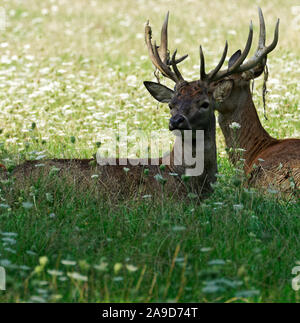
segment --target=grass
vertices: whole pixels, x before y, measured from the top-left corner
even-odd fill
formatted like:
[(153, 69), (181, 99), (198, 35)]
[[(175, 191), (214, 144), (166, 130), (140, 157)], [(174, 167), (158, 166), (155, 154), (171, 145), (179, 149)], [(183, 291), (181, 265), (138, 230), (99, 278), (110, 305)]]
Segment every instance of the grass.
[(27, 193), (12, 186), (5, 189), (10, 207), (2, 206), (1, 227), (2, 231), (1, 264), (7, 268), (7, 291), (1, 295), (2, 301), (184, 301), (296, 301), (298, 294), (291, 289), (291, 269), (297, 259), (299, 247), (299, 224), (300, 204), (292, 201), (281, 201), (276, 194), (265, 196), (253, 190), (237, 186), (235, 179), (227, 175), (223, 175), (216, 186), (214, 195), (200, 205), (192, 202), (180, 202), (165, 200), (163, 207), (159, 201), (125, 201), (113, 205), (90, 190), (79, 191), (78, 187), (67, 185), (65, 178), (56, 177), (50, 182), (48, 178), (39, 179)]
[[(242, 186), (236, 176), (236, 172), (228, 161), (221, 132), (218, 127), (217, 131), (220, 175), (213, 195), (200, 205), (192, 201), (179, 201), (143, 199), (113, 202), (95, 191), (77, 187), (65, 178), (40, 178), (28, 189), (9, 180), (1, 182), (0, 227), (2, 243), (0, 247), (0, 265), (5, 267), (7, 274), (7, 291), (0, 291), (0, 302), (93, 301), (185, 301), (189, 302), (224, 301), (256, 302), (299, 301), (299, 294), (291, 288), (292, 270), (298, 260), (300, 201), (271, 192), (264, 193)], [(7, 17), (6, 29), (0, 33), (0, 151), (1, 161), (9, 168), (27, 159), (38, 159), (44, 157), (88, 158), (93, 155), (108, 128), (116, 128), (119, 123), (127, 122), (129, 140), (134, 130), (139, 128), (148, 132), (167, 128), (169, 115), (168, 108), (153, 101), (144, 88), (141, 81), (154, 79), (143, 39), (143, 25), (149, 18), (157, 39), (165, 11), (170, 10), (170, 49), (177, 47), (181, 54), (190, 53), (190, 58), (181, 68), (186, 79), (197, 79), (199, 66), (198, 43), (202, 43), (210, 67), (219, 59), (226, 38), (229, 42), (231, 53), (245, 44), (249, 20), (253, 18), (256, 43), (258, 20), (255, 5), (248, 0), (243, 0), (238, 3), (218, 1), (208, 3), (203, 1), (158, 1), (154, 3), (143, 1), (84, 1), (31, 1), (24, 3), (13, 1), (3, 3)], [(267, 103), (268, 121), (263, 118), (260, 78), (255, 85), (254, 98), (263, 126), (275, 137), (299, 137), (299, 49), (296, 1), (266, 1), (261, 5), (266, 18), (267, 37), (270, 41), (277, 16), (281, 18), (279, 45), (269, 58), (269, 77)]]

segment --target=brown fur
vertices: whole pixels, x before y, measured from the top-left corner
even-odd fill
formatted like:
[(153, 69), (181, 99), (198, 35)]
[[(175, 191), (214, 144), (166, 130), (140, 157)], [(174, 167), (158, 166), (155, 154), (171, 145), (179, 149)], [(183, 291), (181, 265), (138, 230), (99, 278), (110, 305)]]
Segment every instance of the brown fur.
[[(113, 200), (127, 199), (129, 198), (140, 199), (146, 196), (147, 198), (156, 197), (162, 198), (164, 196), (173, 199), (180, 200), (186, 198), (189, 192), (197, 193), (199, 199), (204, 198), (211, 192), (210, 182), (213, 180), (206, 171), (200, 176), (188, 178), (186, 182), (181, 177), (185, 170), (184, 166), (176, 166), (166, 165), (164, 169), (159, 166), (163, 164), (162, 158), (154, 161), (159, 165), (152, 165), (149, 159), (149, 165), (119, 165), (119, 159), (117, 159), (117, 165), (98, 165), (95, 159), (49, 159), (51, 160), (33, 161), (27, 161), (17, 166), (9, 176), (15, 179), (18, 188), (28, 188), (38, 181), (42, 180), (47, 184), (47, 178), (51, 178), (51, 172), (54, 167), (58, 169), (52, 176), (62, 178), (80, 188), (95, 188), (99, 192)], [(164, 184), (155, 178), (158, 173), (165, 180)], [(92, 178), (92, 175), (98, 175), (98, 178)], [(147, 168), (148, 174), (144, 173)], [(171, 154), (171, 165), (173, 159)], [(211, 165), (206, 165), (206, 167), (211, 167)]]
[[(59, 169), (53, 176), (57, 176), (71, 182), (76, 186), (81, 188), (93, 186), (104, 195), (108, 196), (112, 199), (135, 198), (141, 198), (145, 195), (157, 196), (161, 197), (163, 193), (167, 195), (171, 198), (175, 197), (178, 198), (188, 191), (186, 186), (178, 176), (172, 176), (169, 174), (171, 170), (167, 166), (165, 170), (161, 170), (158, 166), (125, 166), (130, 170), (126, 172), (123, 165), (99, 166), (94, 159), (50, 159), (52, 160), (34, 161), (28, 161), (16, 167), (10, 176), (15, 178), (19, 187), (32, 185), (39, 180), (45, 180), (51, 177), (51, 171), (54, 167)], [(154, 177), (157, 173), (167, 180), (163, 190), (162, 185)], [(144, 174), (145, 168), (149, 169), (149, 175)], [(91, 179), (91, 175), (98, 175), (98, 178)], [(44, 166), (37, 167), (41, 162)]]
[[(204, 172), (199, 176), (195, 176), (191, 177), (189, 185), (193, 188), (193, 192), (205, 196), (212, 191), (210, 184), (215, 182), (217, 170), (216, 144), (215, 135), (215, 120), (214, 111), (209, 99), (209, 94), (207, 90), (206, 83), (198, 80), (190, 82), (185, 81), (176, 85), (175, 92), (160, 84), (151, 82), (143, 82), (152, 96), (161, 102), (168, 103), (170, 108), (171, 117), (169, 126), (170, 130), (180, 130), (181, 132), (185, 130), (204, 130)], [(172, 166), (176, 173), (183, 175), (185, 172), (185, 166), (176, 166)], [(183, 117), (183, 121), (174, 128), (171, 119), (175, 119), (179, 116)], [(196, 143), (193, 142), (193, 151), (197, 151)]]
[[(293, 186), (293, 182), (299, 189), (300, 185), (300, 139), (289, 139), (279, 140), (270, 136), (262, 126), (253, 102), (249, 84), (249, 80), (245, 79), (240, 75), (234, 75), (229, 78), (233, 83), (232, 90), (222, 102), (216, 102), (216, 108), (219, 112), (219, 123), (225, 138), (226, 146), (229, 148), (234, 146), (245, 149), (243, 156), (245, 160), (245, 173), (251, 177), (251, 183), (264, 187), (275, 186), (284, 191), (290, 191)], [(238, 122), (242, 128), (234, 130), (229, 127), (232, 122)], [(237, 163), (236, 155), (230, 153), (230, 158), (233, 163)]]
[[(67, 176), (77, 185), (89, 185), (90, 182), (97, 183), (98, 187), (109, 196), (128, 197), (141, 197), (144, 195), (162, 196), (163, 194), (171, 198), (181, 199), (187, 197), (189, 192), (195, 193), (200, 198), (206, 197), (212, 190), (211, 183), (215, 182), (217, 169), (215, 137), (215, 119), (212, 107), (201, 108), (201, 104), (207, 100), (207, 95), (198, 82), (194, 82), (182, 84), (179, 91), (173, 92), (159, 85), (150, 82), (149, 87), (154, 86), (155, 89), (151, 93), (158, 94), (154, 91), (167, 91), (167, 95), (173, 106), (170, 113), (173, 117), (179, 114), (185, 116), (185, 123), (177, 130), (204, 130), (205, 147), (204, 148), (204, 170), (202, 174), (198, 176), (192, 176), (188, 179), (184, 178), (186, 167), (185, 165), (175, 165), (173, 150), (170, 156), (170, 164), (164, 163), (164, 159), (153, 160), (149, 160), (146, 166), (141, 165), (131, 166), (132, 163), (120, 163), (117, 159), (117, 166), (111, 165), (102, 166), (98, 165), (96, 161), (91, 159), (55, 159), (39, 161), (28, 161), (16, 167), (12, 174), (19, 182), (33, 181), (39, 178), (47, 178), (51, 172), (51, 168), (55, 167), (59, 169), (57, 176)], [(163, 184), (155, 177), (158, 173), (166, 182)], [(193, 140), (192, 145), (193, 152), (197, 150), (196, 143)], [(90, 179), (93, 174), (99, 175), (97, 179)], [(163, 164), (166, 164), (164, 171), (159, 167)], [(193, 99), (191, 94), (197, 92), (197, 96)], [(145, 168), (150, 172), (147, 176), (144, 172)], [(45, 165), (41, 167), (37, 167), (41, 163)], [(159, 93), (162, 97), (166, 94), (164, 93)]]

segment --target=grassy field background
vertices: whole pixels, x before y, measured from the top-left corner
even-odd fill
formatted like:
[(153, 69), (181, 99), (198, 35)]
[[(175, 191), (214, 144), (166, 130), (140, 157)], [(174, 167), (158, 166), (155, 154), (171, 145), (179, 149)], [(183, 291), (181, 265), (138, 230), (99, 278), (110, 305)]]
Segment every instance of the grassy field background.
[[(292, 270), (299, 258), (300, 204), (292, 198), (283, 198), (273, 192), (264, 194), (237, 184), (236, 171), (227, 160), (222, 133), (218, 127), (217, 136), (220, 176), (213, 195), (201, 205), (191, 202), (162, 201), (121, 201), (115, 204), (88, 190), (83, 192), (63, 178), (43, 179), (33, 184), (30, 191), (15, 186), (14, 181), (2, 181), (0, 195), (0, 231), (2, 242), (0, 246), (0, 265), (5, 267), (7, 272), (7, 291), (0, 291), (0, 301), (217, 301), (298, 301), (300, 295), (291, 288)], [(187, 1), (87, 1), (81, 0), (21, 1), (11, 0), (0, 3), (6, 16), (6, 25), (0, 32), (0, 160), (9, 168), (27, 159), (40, 159), (48, 157), (89, 158), (95, 153), (104, 129), (117, 127), (119, 123), (127, 122), (129, 132), (139, 128), (146, 131), (167, 129), (169, 116), (168, 107), (156, 103), (145, 90), (142, 81), (155, 79), (144, 41), (144, 24), (149, 18), (156, 40), (166, 12), (170, 9), (169, 46), (172, 52), (176, 47), (181, 54), (189, 53), (189, 59), (180, 66), (186, 80), (199, 79), (199, 44), (203, 45), (208, 66), (212, 68), (219, 59), (226, 39), (229, 43), (229, 55), (245, 45), (250, 19), (254, 24), (254, 52), (258, 35), (257, 5), (262, 7), (266, 21), (268, 43), (272, 38), (277, 17), (281, 18), (279, 43), (268, 59), (269, 73), (267, 104), (267, 121), (263, 116), (260, 79), (255, 82), (254, 99), (263, 125), (274, 137), (300, 137), (299, 107), (300, 71), (300, 7), (297, 1)]]

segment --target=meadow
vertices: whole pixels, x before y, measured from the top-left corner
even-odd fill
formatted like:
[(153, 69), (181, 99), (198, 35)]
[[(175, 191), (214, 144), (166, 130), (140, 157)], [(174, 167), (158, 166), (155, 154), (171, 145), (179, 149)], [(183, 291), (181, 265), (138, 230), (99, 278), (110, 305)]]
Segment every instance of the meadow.
[[(212, 196), (200, 204), (192, 198), (180, 201), (165, 199), (155, 200), (148, 196), (133, 200), (112, 201), (92, 188), (79, 187), (66, 178), (57, 176), (42, 178), (31, 184), (29, 189), (11, 178), (0, 180), (0, 265), (6, 269), (6, 291), (0, 291), (0, 302), (160, 302), (165, 301), (188, 302), (299, 302), (299, 292), (292, 289), (292, 268), (300, 264), (300, 202), (293, 195), (283, 196), (275, 190), (262, 191), (244, 186), (240, 170), (233, 167), (228, 160), (222, 133), (217, 127), (217, 140), (219, 175)], [(266, 19), (267, 41), (272, 39), (276, 18), (280, 17), (280, 36), (278, 45), (268, 58), (269, 76), (265, 119), (262, 101), (262, 77), (255, 81), (253, 95), (262, 125), (275, 138), (300, 137), (300, 41), (300, 7), (296, 0), (235, 1), (167, 0), (162, 1), (126, 0), (54, 0), (36, 1), (2, 0), (0, 19), (0, 161), (10, 171), (26, 160), (42, 161), (46, 158), (91, 158), (96, 152), (105, 130), (126, 122), (128, 129), (128, 139), (137, 128), (149, 132), (168, 128), (169, 108), (156, 102), (144, 88), (143, 81), (155, 79), (144, 41), (144, 25), (149, 18), (156, 40), (166, 12), (170, 10), (169, 33), (169, 46), (172, 51), (177, 47), (179, 55), (188, 53), (189, 57), (181, 66), (182, 73), (187, 80), (199, 79), (199, 44), (203, 46), (208, 66), (213, 67), (220, 58), (226, 38), (229, 43), (229, 56), (245, 45), (250, 19), (254, 25), (254, 40), (251, 53), (255, 50), (258, 36), (257, 4), (262, 7)], [(174, 139), (171, 133), (166, 133), (171, 143)], [(171, 87), (171, 81), (162, 81)]]

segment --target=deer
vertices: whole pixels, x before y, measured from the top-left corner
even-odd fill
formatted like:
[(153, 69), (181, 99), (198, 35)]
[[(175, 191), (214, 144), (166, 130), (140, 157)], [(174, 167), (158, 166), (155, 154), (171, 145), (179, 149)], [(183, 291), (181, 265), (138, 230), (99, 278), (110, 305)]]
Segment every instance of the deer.
[[(145, 41), (148, 49), (148, 53), (151, 61), (155, 67), (155, 72), (158, 82), (145, 81), (144, 85), (153, 98), (162, 103), (167, 103), (170, 109), (171, 117), (169, 121), (169, 130), (179, 132), (184, 136), (185, 131), (192, 131), (192, 143), (190, 148), (194, 155), (199, 149), (195, 140), (197, 130), (204, 130), (204, 151), (203, 173), (199, 176), (195, 176), (191, 177), (192, 186), (199, 195), (207, 196), (212, 190), (212, 184), (216, 182), (217, 166), (216, 129), (216, 121), (210, 96), (201, 80), (189, 82), (185, 80), (179, 70), (177, 65), (189, 56), (185, 55), (178, 59), (176, 59), (177, 50), (175, 50), (171, 57), (168, 47), (168, 27), (169, 13), (168, 11), (161, 30), (161, 45), (157, 46), (156, 41), (152, 42), (152, 30), (148, 20), (145, 27)], [(185, 173), (187, 165), (176, 166), (174, 150), (170, 153), (172, 166), (176, 173), (183, 175)], [(176, 83), (173, 90), (164, 85), (160, 84), (157, 72), (159, 72), (165, 77)], [(220, 67), (219, 63), (216, 68), (212, 71), (213, 75)]]
[[(275, 139), (264, 129), (259, 119), (252, 97), (250, 86), (250, 81), (260, 76), (265, 70), (268, 54), (277, 46), (279, 31), (279, 18), (276, 24), (272, 43), (268, 46), (265, 45), (266, 37), (265, 22), (261, 8), (258, 8), (260, 27), (258, 46), (254, 56), (245, 62), (251, 48), (253, 36), (253, 26), (251, 21), (248, 36), (244, 51), (238, 50), (231, 56), (228, 62), (228, 68), (221, 70), (227, 55), (228, 45), (226, 40), (222, 56), (216, 68), (209, 73), (205, 72), (205, 59), (202, 47), (200, 44), (200, 80), (188, 83), (181, 81), (181, 85), (175, 87), (175, 92), (179, 90), (186, 94), (182, 106), (187, 106), (191, 109), (191, 102), (200, 98), (200, 93), (206, 92), (210, 101), (209, 106), (213, 106), (214, 111), (218, 111), (218, 122), (223, 133), (231, 162), (235, 165), (241, 160), (243, 161), (245, 174), (248, 178), (248, 183), (260, 187), (269, 187), (277, 186), (282, 191), (288, 191), (292, 188), (300, 186), (300, 139)], [(169, 102), (170, 108), (175, 111), (177, 120), (179, 122), (178, 128), (185, 127), (186, 121), (184, 115), (177, 117), (181, 109), (176, 101), (177, 96), (173, 96), (171, 90), (161, 85), (146, 84), (146, 86), (151, 94), (160, 102)], [(174, 77), (168, 70), (168, 56), (160, 55), (163, 49), (149, 46), (149, 34), (146, 39), (152, 60), (158, 71), (165, 76)], [(175, 76), (180, 76), (174, 65)], [(147, 29), (146, 35), (151, 32)], [(175, 56), (170, 62), (174, 62)], [(193, 91), (189, 90), (192, 85)]]
[[(162, 25), (160, 46), (153, 44), (151, 36), (152, 31), (148, 21), (145, 27), (145, 39), (152, 64), (167, 78), (175, 82), (174, 90), (168, 89), (165, 85), (145, 80), (144, 85), (151, 95), (160, 102), (168, 103), (170, 109), (169, 130), (175, 132), (175, 142), (171, 151), (160, 158), (137, 159), (117, 158), (114, 164), (108, 163), (106, 159), (100, 157), (96, 159), (53, 159), (38, 161), (28, 161), (16, 167), (12, 173), (15, 178), (30, 178), (34, 180), (38, 177), (46, 177), (53, 173), (53, 168), (61, 179), (67, 174), (74, 183), (87, 183), (91, 181), (91, 175), (95, 180), (98, 186), (103, 188), (110, 197), (113, 193), (118, 196), (145, 196), (164, 193), (171, 197), (184, 198), (191, 193), (200, 200), (209, 196), (213, 189), (212, 184), (216, 182), (217, 164), (217, 156), (215, 135), (216, 131), (216, 121), (212, 101), (205, 87), (201, 85), (201, 80), (190, 82), (185, 81), (180, 72), (177, 65), (189, 56), (187, 54), (176, 60), (176, 49), (170, 59), (168, 47), (168, 26), (169, 12)], [(194, 176), (193, 171), (193, 163), (187, 162), (186, 155), (197, 156), (198, 152), (203, 153), (203, 160), (201, 160), (201, 171)], [(197, 131), (202, 130), (203, 137), (199, 144)], [(220, 64), (212, 72), (212, 76), (220, 68)], [(188, 136), (190, 140), (185, 140)]]
[[(209, 91), (213, 93), (212, 97), (214, 108), (218, 113), (218, 122), (224, 136), (226, 145), (229, 150), (237, 148), (241, 148), (244, 152), (242, 154), (230, 153), (229, 158), (235, 166), (240, 158), (243, 158), (245, 174), (249, 177), (249, 183), (261, 187), (276, 187), (282, 191), (289, 191), (296, 187), (300, 188), (300, 139), (277, 139), (273, 137), (263, 128), (253, 101), (250, 85), (250, 81), (258, 77), (265, 71), (267, 60), (267, 55), (274, 50), (278, 43), (279, 31), (279, 19), (277, 20), (272, 43), (266, 47), (266, 31), (264, 17), (261, 8), (258, 8), (259, 22), (260, 27), (258, 45), (255, 54), (251, 58), (244, 62), (250, 50), (253, 36), (253, 29), (251, 21), (247, 41), (243, 51), (239, 50), (234, 53), (229, 60), (227, 69), (217, 73), (214, 82), (209, 84)], [(202, 78), (206, 78), (204, 67), (204, 57), (202, 52)]]

